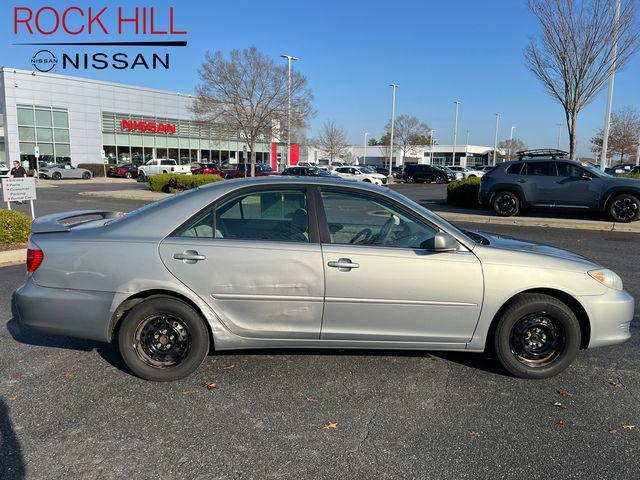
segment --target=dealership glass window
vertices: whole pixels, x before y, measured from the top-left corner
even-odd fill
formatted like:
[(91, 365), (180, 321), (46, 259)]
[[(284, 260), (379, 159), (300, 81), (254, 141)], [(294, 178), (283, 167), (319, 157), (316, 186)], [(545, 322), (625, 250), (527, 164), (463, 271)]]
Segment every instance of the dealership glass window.
[(108, 163), (112, 164), (117, 163), (116, 160), (117, 156), (116, 147), (115, 145), (104, 145), (103, 148)]
[(55, 128), (54, 131), (54, 138), (55, 142), (59, 142), (68, 143), (70, 142), (69, 134), (69, 130), (67, 129)]
[(55, 158), (56, 162), (61, 163), (70, 163), (71, 159), (70, 145), (59, 144), (55, 144)]
[(33, 141), (35, 141), (35, 128), (31, 127), (19, 127), (18, 129), (19, 139), (24, 142)]
[(149, 147), (145, 147), (143, 150), (144, 162), (145, 163), (153, 158), (153, 148)]
[(69, 123), (68, 118), (68, 113), (63, 110), (52, 109), (53, 126), (59, 128), (68, 128)]
[(43, 142), (53, 142), (53, 130), (50, 128), (46, 128), (38, 127), (36, 131), (36, 138), (38, 142), (38, 143)]
[(156, 151), (156, 158), (162, 159), (166, 159), (168, 154), (167, 149), (165, 148), (157, 148)]
[(34, 112), (33, 107), (18, 107), (17, 110), (18, 125), (22, 125), (31, 126), (35, 125), (34, 116)]
[(142, 163), (143, 161), (143, 151), (142, 147), (131, 147), (131, 161), (135, 163)]
[(220, 150), (211, 150), (211, 155), (209, 158), (211, 161), (219, 164), (220, 162)]
[(122, 147), (118, 146), (117, 149), (117, 153), (118, 163), (123, 162), (127, 162), (131, 161), (130, 149), (127, 145), (127, 147)]
[(46, 109), (36, 108), (35, 111), (35, 116), (36, 126), (48, 127), (52, 127), (52, 115), (50, 109)]
[(174, 148), (169, 148), (168, 151), (168, 157), (166, 158), (177, 160), (179, 160), (179, 153), (178, 149)]

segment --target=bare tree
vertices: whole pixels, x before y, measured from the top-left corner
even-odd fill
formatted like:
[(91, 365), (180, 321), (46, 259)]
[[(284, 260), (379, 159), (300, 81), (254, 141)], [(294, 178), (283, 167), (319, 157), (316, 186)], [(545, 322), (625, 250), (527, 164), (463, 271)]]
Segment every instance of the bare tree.
[(517, 138), (507, 139), (503, 140), (498, 143), (497, 147), (505, 152), (508, 160), (514, 157), (516, 152), (526, 150), (527, 148), (525, 144), (522, 140)]
[[(215, 123), (223, 132), (239, 134), (249, 147), (250, 154), (251, 176), (255, 176), (255, 147), (257, 141), (267, 141), (276, 133), (281, 139), (286, 137), (288, 94), (287, 70), (285, 66), (277, 66), (272, 59), (261, 53), (254, 46), (241, 51), (232, 49), (227, 60), (221, 51), (212, 54), (208, 52), (199, 72), (201, 83), (197, 88), (193, 111), (201, 119)], [(307, 85), (306, 77), (293, 70), (291, 80), (292, 130), (305, 128), (308, 119), (315, 113), (311, 105), (313, 96)]]
[[(635, 16), (635, 0), (623, 0), (619, 20), (615, 20), (615, 4), (609, 0), (528, 0), (529, 8), (539, 21), (542, 31), (539, 40), (532, 39), (525, 51), (526, 65), (540, 80), (550, 95), (562, 105), (565, 114), (570, 145), (570, 157), (575, 160), (577, 147), (576, 127), (579, 114), (601, 89), (609, 77), (610, 69), (614, 61), (616, 70), (621, 69), (638, 49), (638, 32)], [(617, 41), (618, 46), (617, 57), (612, 52)]]
[(319, 136), (314, 142), (317, 148), (318, 148), (328, 155), (330, 160), (331, 161), (344, 155), (346, 151), (347, 143), (347, 137), (345, 131), (336, 124), (334, 120), (329, 120), (324, 123)]
[[(404, 163), (404, 158), (411, 147), (419, 145), (429, 144), (430, 132), (428, 125), (417, 118), (413, 116), (405, 115), (400, 115), (395, 119), (394, 132), (394, 143), (400, 149), (402, 156), (402, 163)], [(390, 143), (390, 137), (391, 121), (385, 126), (385, 134), (382, 138), (383, 142), (386, 138), (386, 144)]]
[[(624, 161), (625, 155), (631, 155), (636, 153), (640, 131), (640, 115), (638, 111), (631, 106), (627, 106), (612, 114), (608, 145), (607, 157), (611, 158), (615, 155), (620, 155), (620, 162)], [(603, 141), (603, 129), (599, 129), (598, 134), (591, 139), (591, 151), (600, 157), (601, 156)]]

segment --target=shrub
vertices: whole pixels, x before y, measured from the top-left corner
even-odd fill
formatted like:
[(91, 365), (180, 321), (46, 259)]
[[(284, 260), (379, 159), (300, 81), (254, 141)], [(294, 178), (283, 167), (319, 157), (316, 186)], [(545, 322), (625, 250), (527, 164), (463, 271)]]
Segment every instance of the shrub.
[(165, 174), (157, 174), (149, 177), (149, 186), (152, 191), (155, 191), (168, 193), (176, 191), (182, 191), (197, 188), (203, 185), (216, 182), (223, 180), (221, 176), (204, 174), (200, 175), (187, 175)]
[(625, 175), (625, 177), (630, 178), (640, 179), (640, 173), (633, 173), (635, 174), (631, 174)]
[(447, 188), (447, 203), (456, 206), (464, 208), (479, 208), (478, 196), (480, 185), (480, 178), (475, 177), (475, 178), (464, 179), (455, 181), (449, 184)]
[[(82, 163), (77, 165), (77, 168), (82, 168), (90, 171), (93, 177), (105, 177), (105, 166), (101, 163)], [(107, 171), (109, 166), (106, 166)]]
[(27, 242), (31, 229), (31, 217), (21, 212), (13, 210), (0, 210), (0, 243), (9, 244), (17, 244)]

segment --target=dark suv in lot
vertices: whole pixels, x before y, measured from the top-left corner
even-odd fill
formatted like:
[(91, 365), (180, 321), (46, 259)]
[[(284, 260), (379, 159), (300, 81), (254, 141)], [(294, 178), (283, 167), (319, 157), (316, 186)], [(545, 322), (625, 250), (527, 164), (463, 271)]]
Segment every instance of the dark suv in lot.
[(501, 163), (485, 174), (481, 179), (479, 198), (481, 204), (491, 206), (499, 216), (516, 216), (522, 209), (543, 207), (580, 209), (607, 212), (616, 222), (630, 222), (638, 219), (640, 215), (640, 179), (613, 177), (590, 165), (561, 158), (567, 153), (553, 150), (538, 151), (518, 152), (520, 160)]
[(405, 166), (402, 175), (402, 179), (407, 183), (431, 182), (440, 183), (449, 183), (455, 179), (454, 174), (436, 166), (423, 164), (411, 164)]

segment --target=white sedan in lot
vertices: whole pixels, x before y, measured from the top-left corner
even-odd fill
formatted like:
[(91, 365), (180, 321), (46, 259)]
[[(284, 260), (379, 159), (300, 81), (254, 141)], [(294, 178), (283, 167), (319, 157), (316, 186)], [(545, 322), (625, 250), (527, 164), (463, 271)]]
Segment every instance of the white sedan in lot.
[(481, 177), (485, 174), (483, 171), (461, 166), (449, 166), (448, 168), (456, 173), (461, 173), (464, 179), (476, 177)]
[(387, 177), (377, 173), (375, 171), (363, 166), (342, 166), (334, 169), (333, 173), (344, 179), (369, 183), (380, 185), (385, 185), (387, 182)]

